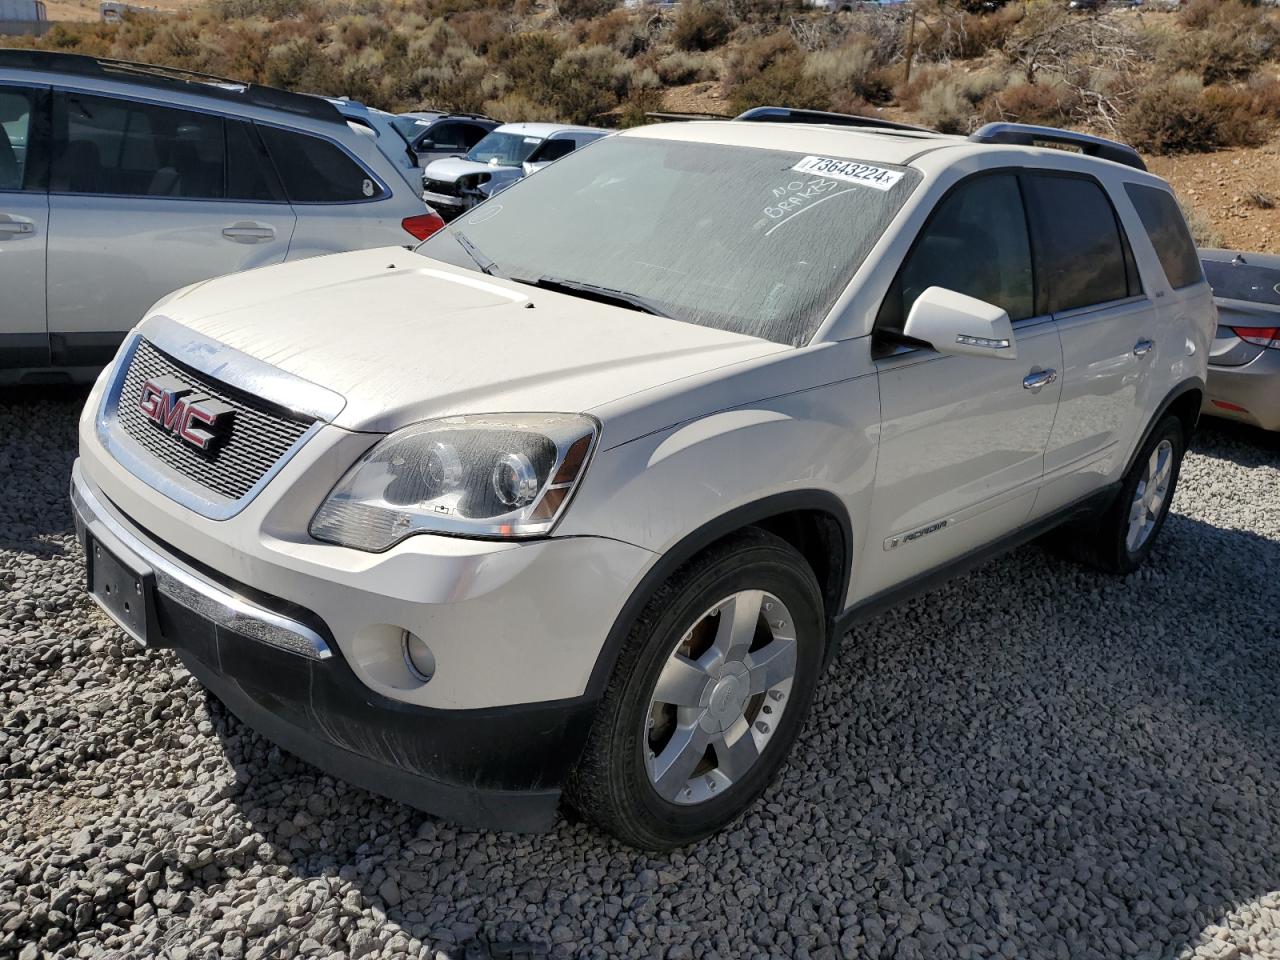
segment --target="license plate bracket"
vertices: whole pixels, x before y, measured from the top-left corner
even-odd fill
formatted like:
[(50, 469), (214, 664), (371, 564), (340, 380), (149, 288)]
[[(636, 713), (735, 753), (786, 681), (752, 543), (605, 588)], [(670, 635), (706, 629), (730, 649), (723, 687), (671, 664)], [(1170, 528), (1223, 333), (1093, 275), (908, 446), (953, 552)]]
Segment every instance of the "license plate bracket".
[(110, 550), (97, 539), (90, 529), (85, 537), (87, 585), (92, 597), (123, 630), (144, 646), (153, 647), (160, 646), (160, 632), (156, 621), (154, 597), (155, 587), (154, 573), (146, 563), (127, 550)]

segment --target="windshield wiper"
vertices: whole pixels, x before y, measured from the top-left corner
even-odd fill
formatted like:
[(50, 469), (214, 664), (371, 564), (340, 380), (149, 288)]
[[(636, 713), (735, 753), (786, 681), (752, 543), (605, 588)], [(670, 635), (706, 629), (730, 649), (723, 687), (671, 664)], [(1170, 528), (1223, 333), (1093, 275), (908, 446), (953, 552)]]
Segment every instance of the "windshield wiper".
[(498, 276), (503, 276), (496, 263), (484, 254), (460, 231), (453, 230), (449, 232), (485, 275)]
[(641, 296), (625, 291), (605, 287), (582, 281), (570, 280), (546, 276), (535, 279), (511, 278), (519, 282), (557, 292), (580, 295), (596, 301), (626, 307), (659, 317), (671, 318), (669, 314)]

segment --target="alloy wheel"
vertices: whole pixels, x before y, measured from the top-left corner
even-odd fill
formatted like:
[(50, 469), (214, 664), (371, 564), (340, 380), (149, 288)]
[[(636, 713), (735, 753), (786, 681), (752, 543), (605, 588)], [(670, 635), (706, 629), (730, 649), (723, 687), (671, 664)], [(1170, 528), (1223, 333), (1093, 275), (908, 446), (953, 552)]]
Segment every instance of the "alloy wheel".
[(794, 621), (784, 602), (768, 592), (750, 590), (734, 593), (705, 612), (683, 636), (670, 655), (657, 680), (646, 717), (645, 762), (650, 782), (661, 797), (676, 804), (697, 804), (723, 793), (755, 766), (787, 707), (796, 670), (797, 650)]
[(1149, 538), (1161, 515), (1168, 493), (1173, 469), (1173, 449), (1171, 441), (1165, 438), (1152, 452), (1146, 464), (1143, 476), (1139, 482), (1130, 508), (1126, 539), (1126, 547), (1131, 554), (1139, 551)]

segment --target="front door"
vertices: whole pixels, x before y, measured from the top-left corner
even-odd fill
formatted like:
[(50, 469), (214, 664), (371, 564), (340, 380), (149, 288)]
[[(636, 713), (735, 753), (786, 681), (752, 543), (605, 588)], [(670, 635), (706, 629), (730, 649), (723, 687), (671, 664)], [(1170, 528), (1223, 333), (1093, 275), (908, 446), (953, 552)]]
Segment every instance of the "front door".
[(52, 360), (58, 366), (98, 366), (108, 361), (124, 335), (165, 294), (196, 281), (285, 260), (296, 221), (252, 124), (195, 111), (97, 95), (55, 91), (53, 104), (54, 158), (50, 184), (47, 306)]
[(48, 198), (46, 190), (46, 167), (42, 137), (48, 90), (0, 83), (0, 292), (0, 379), (4, 370), (46, 366), (48, 362), (45, 293), (45, 267), (48, 219)]
[[(1019, 528), (1029, 516), (1043, 472), (1044, 453), (1058, 404), (1061, 351), (1054, 323), (1038, 311), (1027, 224), (1018, 179), (1014, 173), (995, 173), (964, 180), (941, 201), (900, 269), (876, 321), (882, 430), (864, 557), (854, 582), (857, 602), (958, 558)], [(1004, 307), (1014, 324), (1017, 359), (944, 356), (922, 346), (902, 345), (886, 353), (920, 292), (935, 284)]]

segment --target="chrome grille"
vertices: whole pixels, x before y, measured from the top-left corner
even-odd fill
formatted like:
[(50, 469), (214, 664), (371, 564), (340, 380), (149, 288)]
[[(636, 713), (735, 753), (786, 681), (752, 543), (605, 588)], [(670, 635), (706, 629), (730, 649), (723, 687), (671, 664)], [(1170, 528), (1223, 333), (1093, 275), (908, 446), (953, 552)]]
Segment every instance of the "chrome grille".
[[(121, 430), (156, 459), (184, 478), (233, 502), (244, 497), (305, 433), (315, 421), (291, 413), (244, 392), (203, 375), (176, 361), (142, 338), (134, 352), (120, 392), (116, 416)], [(228, 440), (210, 452), (201, 451), (154, 424), (138, 408), (145, 382), (167, 376), (174, 376), (197, 391), (231, 406), (234, 411)]]

